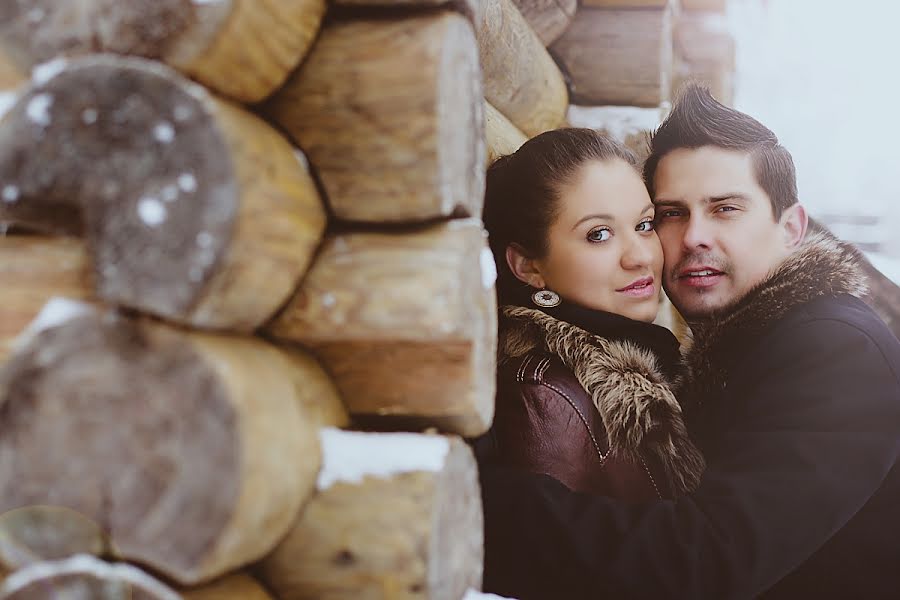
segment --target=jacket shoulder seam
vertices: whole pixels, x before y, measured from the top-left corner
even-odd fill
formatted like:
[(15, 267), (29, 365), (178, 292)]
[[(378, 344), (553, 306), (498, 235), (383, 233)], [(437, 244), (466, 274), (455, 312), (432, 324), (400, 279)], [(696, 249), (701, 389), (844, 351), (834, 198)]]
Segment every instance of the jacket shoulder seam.
[(565, 399), (565, 400), (575, 411), (582, 423), (585, 427), (590, 437), (596, 451), (601, 461), (601, 466), (605, 461), (609, 455), (609, 451), (605, 454), (602, 452), (593, 431), (591, 429), (585, 416), (574, 401), (564, 391), (550, 383), (543, 381), (539, 384), (550, 389)]

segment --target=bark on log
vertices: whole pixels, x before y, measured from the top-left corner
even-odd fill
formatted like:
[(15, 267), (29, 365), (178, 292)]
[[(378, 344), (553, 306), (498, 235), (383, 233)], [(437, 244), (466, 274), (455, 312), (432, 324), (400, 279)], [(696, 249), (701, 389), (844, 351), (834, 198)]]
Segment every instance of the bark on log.
[(63, 559), (79, 554), (100, 555), (106, 551), (107, 546), (105, 534), (97, 523), (75, 511), (62, 507), (42, 505), (36, 505), (11, 510), (0, 515), (0, 574), (12, 572), (37, 562)]
[(320, 461), (317, 415), (304, 410), (315, 402), (339, 404), (335, 390), (319, 365), (308, 359), (302, 373), (298, 361), (289, 361), (283, 351), (256, 339), (190, 333), (160, 325), (90, 310), (32, 334), (31, 340), (13, 354), (0, 373), (0, 458), (0, 510), (50, 503), (70, 508), (103, 525), (116, 556), (150, 566), (185, 586), (203, 582), (263, 557), (288, 530), (313, 488)]
[(323, 234), (327, 214), (312, 179), (287, 140), (260, 119), (230, 103), (219, 100), (163, 65), (140, 59), (107, 55), (68, 61), (61, 69), (34, 83), (0, 122), (0, 221), (53, 232), (86, 233), (97, 276), (97, 294), (103, 299), (197, 327), (251, 332), (274, 313), (296, 288)]
[(689, 81), (698, 82), (708, 87), (715, 98), (726, 105), (732, 105), (734, 97), (735, 41), (723, 16), (715, 14), (692, 12), (682, 12), (676, 20), (673, 33), (674, 68), (673, 81), (673, 95), (677, 98), (678, 91), (684, 83)]
[(476, 464), (468, 446), (457, 438), (416, 434), (380, 434), (323, 430), (323, 466), (315, 493), (292, 531), (261, 564), (261, 577), (283, 600), (356, 600), (360, 598), (458, 600), (468, 588), (481, 587), (483, 551), (483, 525)]
[(198, 588), (179, 590), (184, 600), (272, 600), (272, 596), (252, 577), (243, 573), (235, 573)]
[(485, 128), (487, 152), (487, 165), (493, 163), (497, 158), (514, 153), (528, 138), (520, 131), (501, 113), (485, 100)]
[(488, 429), (493, 413), (496, 334), (496, 311), (493, 285), (496, 271), (479, 220), (458, 220), (406, 234), (368, 233), (336, 234), (327, 239), (297, 294), (266, 330), (276, 338), (300, 343), (314, 350), (333, 377), (356, 424), (368, 426), (413, 428), (432, 426), (471, 437)]
[(557, 39), (569, 26), (575, 14), (577, 6), (577, 0), (512, 0), (541, 41), (544, 46), (548, 46)]
[(46, 302), (55, 296), (62, 296), (85, 301), (93, 295), (93, 287), (89, 264), (83, 241), (65, 238), (52, 238), (41, 236), (0, 236), (0, 280), (7, 284), (0, 286), (0, 364), (6, 359), (16, 338), (37, 315)]
[(478, 68), (477, 48), (470, 24), (457, 13), (441, 11), (417, 16), (387, 20), (372, 18), (336, 22), (325, 28), (306, 62), (265, 106), (265, 114), (282, 126), (307, 153), (324, 187), (332, 211), (337, 218), (352, 221), (379, 222), (419, 221), (458, 214), (480, 216), (484, 189), (484, 147), (482, 91)]
[(557, 127), (564, 121), (568, 100), (568, 95), (562, 74), (539, 39), (511, 0), (484, 0), (481, 21), (476, 29), (484, 82), (484, 97), (529, 137)]
[(669, 9), (622, 10), (580, 7), (569, 29), (550, 48), (568, 75), (573, 103), (588, 105), (621, 105), (655, 107), (669, 100), (672, 56), (672, 33)]
[(168, 587), (138, 568), (127, 564), (111, 564), (87, 555), (80, 555), (68, 559), (35, 563), (10, 575), (0, 588), (0, 600), (119, 600), (126, 598), (133, 600), (180, 600), (180, 596)]
[(70, 56), (101, 52), (135, 55), (165, 62), (221, 93), (242, 102), (258, 102), (279, 87), (311, 46), (326, 9), (326, 0), (223, 0), (201, 2), (189, 0), (83, 0), (75, 3), (50, 0), (12, 1), (0, 2), (0, 56), (22, 73), (28, 73), (34, 67), (61, 55)]

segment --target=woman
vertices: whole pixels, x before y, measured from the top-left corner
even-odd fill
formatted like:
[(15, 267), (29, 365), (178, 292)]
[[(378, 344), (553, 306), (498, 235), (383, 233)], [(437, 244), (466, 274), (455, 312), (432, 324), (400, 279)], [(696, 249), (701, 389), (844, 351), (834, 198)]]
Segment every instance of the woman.
[(680, 408), (672, 392), (680, 380), (681, 363), (677, 339), (666, 329), (652, 324), (659, 308), (662, 250), (653, 227), (654, 209), (630, 151), (591, 129), (563, 129), (544, 133), (526, 142), (516, 153), (494, 161), (488, 171), (484, 220), (497, 267), (500, 326), (496, 415), (491, 430), (474, 444), (479, 461), (505, 464), (549, 475), (571, 488), (636, 501), (680, 495), (696, 487), (704, 462), (687, 435)]

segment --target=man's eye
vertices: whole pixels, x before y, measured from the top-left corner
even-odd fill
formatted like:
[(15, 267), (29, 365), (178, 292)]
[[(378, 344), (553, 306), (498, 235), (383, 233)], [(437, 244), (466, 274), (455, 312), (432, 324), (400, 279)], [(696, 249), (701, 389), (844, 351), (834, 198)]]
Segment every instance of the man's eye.
[(667, 209), (659, 212), (656, 216), (657, 221), (667, 218), (673, 218), (677, 217), (682, 216), (682, 211), (678, 209)]
[(598, 228), (590, 231), (587, 235), (587, 239), (592, 242), (603, 242), (607, 240), (611, 237), (611, 231), (607, 228)]
[(641, 221), (634, 230), (641, 232), (647, 232), (651, 231), (655, 228), (654, 219), (646, 219), (648, 220)]
[(716, 209), (716, 212), (731, 212), (737, 210), (737, 208), (733, 206), (721, 206)]

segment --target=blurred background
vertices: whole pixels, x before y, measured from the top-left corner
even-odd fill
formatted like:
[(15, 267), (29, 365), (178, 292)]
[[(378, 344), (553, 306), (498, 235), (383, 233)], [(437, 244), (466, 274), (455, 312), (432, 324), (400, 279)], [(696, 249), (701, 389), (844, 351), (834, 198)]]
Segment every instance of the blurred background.
[(827, 0), (730, 0), (726, 20), (735, 40), (736, 61), (734, 107), (753, 115), (773, 130), (793, 155), (797, 166), (800, 198), (814, 216), (826, 224), (839, 236), (858, 245), (881, 271), (900, 284), (900, 239), (894, 234), (900, 227), (900, 212), (896, 209), (900, 194), (896, 179), (900, 166), (896, 145), (900, 130), (894, 107), (900, 91), (900, 81), (894, 61), (900, 53), (900, 37), (895, 29), (900, 18), (900, 4), (886, 0), (860, 0), (850, 3)]

